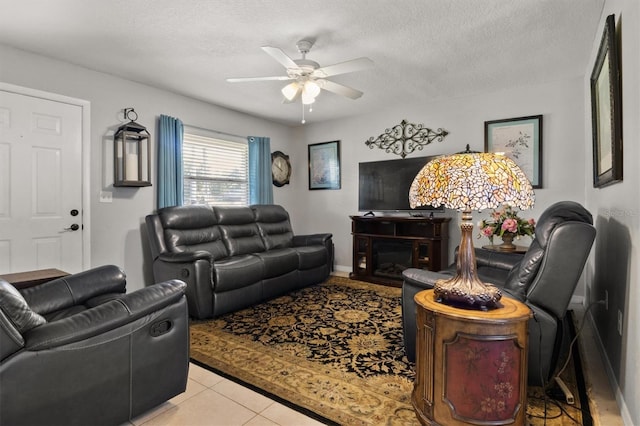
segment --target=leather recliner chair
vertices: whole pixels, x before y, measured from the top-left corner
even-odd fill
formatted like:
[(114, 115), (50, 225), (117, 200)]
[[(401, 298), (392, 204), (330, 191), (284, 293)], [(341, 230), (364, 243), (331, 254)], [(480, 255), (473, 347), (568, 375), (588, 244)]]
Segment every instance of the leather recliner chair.
[(189, 365), (188, 317), (184, 283), (177, 280), (160, 283), (126, 294), (125, 274), (117, 266), (103, 266), (20, 290), (0, 278), (0, 425), (77, 425), (120, 424), (185, 391)]
[[(577, 202), (564, 201), (553, 204), (543, 212), (538, 221), (535, 232), (535, 238), (524, 255), (475, 249), (478, 276), (482, 281), (493, 284), (501, 288), (503, 295), (524, 302), (533, 311), (533, 318), (529, 320), (528, 385), (544, 385), (552, 378), (559, 361), (565, 355), (567, 332), (566, 313), (571, 299), (581, 275), (597, 232), (592, 225), (592, 215)], [(421, 290), (433, 288), (436, 280), (446, 278), (455, 274), (455, 263), (447, 269), (438, 273), (414, 268), (403, 271), (402, 304), (404, 343), (408, 361), (415, 361), (416, 347), (416, 304), (413, 297)]]

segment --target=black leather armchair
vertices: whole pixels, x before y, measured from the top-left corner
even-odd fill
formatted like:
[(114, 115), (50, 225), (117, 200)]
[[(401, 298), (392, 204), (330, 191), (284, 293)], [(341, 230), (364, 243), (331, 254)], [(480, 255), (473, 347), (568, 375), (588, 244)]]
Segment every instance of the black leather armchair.
[(104, 266), (18, 291), (10, 284), (0, 278), (0, 423), (7, 425), (76, 425), (121, 424), (184, 391), (186, 387), (189, 360), (188, 319), (184, 283), (176, 280), (156, 284), (125, 295), (125, 274), (116, 266)]
[[(554, 204), (545, 210), (538, 220), (534, 239), (524, 255), (497, 252), (476, 248), (477, 271), (481, 280), (500, 287), (504, 296), (512, 297), (528, 305), (535, 316), (529, 321), (528, 381), (529, 385), (544, 385), (554, 374), (558, 362), (566, 349), (566, 312), (592, 246), (596, 234), (591, 214), (578, 203), (566, 201)], [(416, 305), (414, 299), (415, 294), (422, 290), (432, 288), (435, 281), (455, 274), (455, 263), (449, 268), (439, 273), (416, 269), (409, 269), (403, 272), (402, 304), (404, 341), (406, 354), (410, 361), (415, 361), (416, 323)]]

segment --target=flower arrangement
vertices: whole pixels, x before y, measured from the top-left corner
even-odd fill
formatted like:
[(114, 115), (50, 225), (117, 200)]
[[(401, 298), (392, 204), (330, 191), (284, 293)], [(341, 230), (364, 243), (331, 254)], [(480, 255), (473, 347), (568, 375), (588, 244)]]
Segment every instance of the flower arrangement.
[(480, 231), (478, 238), (482, 236), (488, 237), (493, 245), (493, 236), (517, 238), (526, 235), (533, 237), (535, 229), (535, 219), (524, 220), (518, 216), (516, 211), (510, 206), (506, 206), (500, 209), (494, 210), (491, 214), (491, 218), (486, 220), (482, 220), (479, 225)]

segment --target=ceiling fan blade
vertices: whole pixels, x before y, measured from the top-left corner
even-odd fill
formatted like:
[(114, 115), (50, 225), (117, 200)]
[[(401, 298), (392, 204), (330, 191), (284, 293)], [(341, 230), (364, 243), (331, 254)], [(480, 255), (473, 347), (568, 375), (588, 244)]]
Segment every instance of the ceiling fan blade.
[(271, 77), (256, 77), (234, 78), (227, 78), (226, 81), (229, 82), (233, 83), (238, 82), (243, 82), (266, 81), (284, 81), (291, 80), (293, 79), (287, 76), (273, 76)]
[(335, 75), (343, 74), (366, 69), (374, 66), (374, 63), (371, 59), (364, 57), (359, 58), (340, 63), (319, 68), (313, 71), (312, 76), (320, 78), (323, 78)]
[(275, 47), (267, 46), (263, 46), (262, 49), (277, 61), (282, 64), (285, 68), (290, 69), (295, 69), (299, 68), (297, 64), (287, 55), (280, 49)]
[(346, 86), (333, 82), (329, 80), (317, 80), (322, 83), (320, 85), (321, 88), (330, 92), (350, 98), (354, 100), (360, 98), (364, 93), (350, 87)]

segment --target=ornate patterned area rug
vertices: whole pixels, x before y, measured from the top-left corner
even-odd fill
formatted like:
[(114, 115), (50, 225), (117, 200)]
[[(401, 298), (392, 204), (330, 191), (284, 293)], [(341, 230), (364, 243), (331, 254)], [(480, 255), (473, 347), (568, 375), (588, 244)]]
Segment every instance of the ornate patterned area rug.
[[(411, 404), (415, 365), (406, 361), (403, 350), (400, 296), (400, 289), (355, 281), (347, 278), (331, 277), (328, 281), (244, 310), (206, 321), (191, 321), (191, 357), (194, 362), (288, 405), (327, 424), (356, 425), (419, 425)], [(547, 406), (547, 425), (582, 424), (580, 413), (572, 413), (577, 422), (569, 420), (556, 404), (549, 402)], [(530, 398), (528, 410), (530, 424), (543, 424), (545, 420), (536, 418), (544, 414), (543, 399)], [(531, 388), (530, 392), (543, 396), (542, 391)], [(576, 379), (569, 379), (572, 386)], [(567, 370), (573, 374), (573, 366)]]

